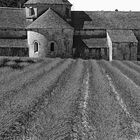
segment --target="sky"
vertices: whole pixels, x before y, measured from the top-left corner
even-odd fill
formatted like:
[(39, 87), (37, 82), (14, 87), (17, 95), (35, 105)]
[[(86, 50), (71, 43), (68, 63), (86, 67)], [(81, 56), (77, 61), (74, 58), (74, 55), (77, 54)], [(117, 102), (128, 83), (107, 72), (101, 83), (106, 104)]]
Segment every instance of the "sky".
[(109, 11), (115, 11), (113, 10), (118, 9), (120, 11), (140, 11), (140, 0), (69, 0), (73, 5), (72, 10), (76, 10), (91, 11), (99, 11), (97, 10), (102, 11), (100, 10)]

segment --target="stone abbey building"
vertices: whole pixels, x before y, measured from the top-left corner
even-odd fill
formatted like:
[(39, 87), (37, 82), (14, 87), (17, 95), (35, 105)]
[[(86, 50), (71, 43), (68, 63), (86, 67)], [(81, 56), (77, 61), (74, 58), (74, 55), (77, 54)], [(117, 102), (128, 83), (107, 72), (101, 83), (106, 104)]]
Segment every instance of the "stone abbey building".
[(111, 59), (128, 60), (135, 60), (139, 59), (140, 53), (140, 12), (136, 12), (128, 11), (130, 12), (114, 11), (71, 11), (72, 4), (67, 0), (28, 0), (25, 4), (25, 8), (16, 8), (0, 7), (0, 56), (18, 56), (41, 57), (78, 57), (83, 58), (104, 59), (113, 60)]

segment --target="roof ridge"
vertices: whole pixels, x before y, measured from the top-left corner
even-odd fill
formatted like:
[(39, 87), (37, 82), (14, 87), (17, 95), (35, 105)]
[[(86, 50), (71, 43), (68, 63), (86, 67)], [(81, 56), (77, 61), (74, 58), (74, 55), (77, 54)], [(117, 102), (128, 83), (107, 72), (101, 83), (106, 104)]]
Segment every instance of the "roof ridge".
[(28, 26), (27, 25), (27, 29), (42, 28), (48, 28), (48, 29), (53, 27), (53, 28), (57, 27), (55, 28), (64, 28), (62, 29), (67, 28), (73, 28), (72, 26), (57, 14), (53, 9), (49, 8), (48, 10), (39, 17), (33, 22)]
[(63, 4), (69, 5), (73, 6), (72, 5), (68, 0), (28, 0), (25, 4), (25, 5), (32, 4), (56, 4), (60, 5), (58, 4), (65, 5)]
[(92, 11), (88, 11), (76, 10), (71, 11), (74, 12), (109, 12), (120, 13), (118, 12), (127, 13), (137, 13), (135, 12), (140, 13), (140, 11), (108, 11), (100, 10)]
[(3, 29), (1, 28), (6, 29), (25, 29), (26, 25), (26, 16), (25, 9), (15, 8), (11, 8), (7, 7), (9, 8), (5, 7), (7, 8), (3, 7), (5, 8), (0, 8), (0, 20), (1, 18), (0, 23), (0, 28)]

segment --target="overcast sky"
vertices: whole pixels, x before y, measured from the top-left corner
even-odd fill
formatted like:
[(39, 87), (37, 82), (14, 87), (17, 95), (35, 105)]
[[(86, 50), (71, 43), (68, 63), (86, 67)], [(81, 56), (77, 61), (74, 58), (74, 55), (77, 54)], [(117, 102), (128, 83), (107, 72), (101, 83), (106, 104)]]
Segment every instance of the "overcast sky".
[(68, 0), (73, 4), (73, 8), (71, 9), (76, 10), (92, 11), (100, 10), (109, 11), (111, 11), (109, 10), (114, 11), (116, 9), (118, 9), (120, 11), (140, 11), (140, 0)]

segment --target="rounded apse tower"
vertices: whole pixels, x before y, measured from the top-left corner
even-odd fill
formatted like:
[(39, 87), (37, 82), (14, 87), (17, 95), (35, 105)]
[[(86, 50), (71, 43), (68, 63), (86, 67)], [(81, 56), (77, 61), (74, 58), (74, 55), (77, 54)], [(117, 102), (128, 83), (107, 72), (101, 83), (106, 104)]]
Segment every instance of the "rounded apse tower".
[(54, 11), (50, 8), (45, 12), (28, 26), (27, 27), (28, 44), (29, 48), (29, 56), (32, 57), (71, 57), (72, 55), (73, 38), (74, 32), (74, 28), (71, 26), (62, 18)]

